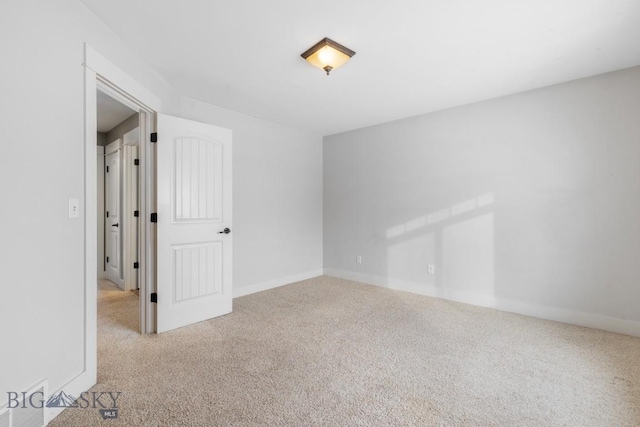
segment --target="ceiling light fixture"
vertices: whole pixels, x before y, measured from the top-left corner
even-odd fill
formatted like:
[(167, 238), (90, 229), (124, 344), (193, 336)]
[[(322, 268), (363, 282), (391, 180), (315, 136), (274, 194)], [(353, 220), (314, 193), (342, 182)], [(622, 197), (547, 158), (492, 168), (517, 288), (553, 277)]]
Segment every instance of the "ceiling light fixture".
[(311, 64), (316, 67), (323, 69), (327, 75), (334, 69), (342, 65), (356, 53), (354, 51), (328, 38), (325, 38), (300, 55)]

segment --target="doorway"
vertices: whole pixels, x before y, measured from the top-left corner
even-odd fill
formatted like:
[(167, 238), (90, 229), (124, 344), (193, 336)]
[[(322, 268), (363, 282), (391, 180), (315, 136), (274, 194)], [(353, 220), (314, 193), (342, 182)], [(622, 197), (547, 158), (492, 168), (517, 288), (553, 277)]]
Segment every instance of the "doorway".
[[(88, 374), (95, 372), (96, 315), (95, 311), (96, 291), (95, 283), (97, 266), (95, 256), (97, 225), (96, 186), (97, 94), (103, 93), (139, 114), (138, 148), (139, 168), (138, 196), (139, 212), (137, 281), (140, 291), (139, 306), (140, 332), (145, 333), (160, 332), (229, 313), (232, 307), (232, 205), (231, 201), (232, 163), (231, 130), (160, 114), (162, 102), (89, 46), (85, 45), (85, 183), (85, 268), (86, 286), (85, 291), (86, 331), (85, 338), (86, 370)], [(121, 237), (122, 256), (126, 253), (128, 246)], [(125, 207), (120, 215), (125, 221), (129, 211)], [(113, 222), (108, 227), (120, 228), (120, 222)], [(126, 260), (121, 263), (125, 272), (128, 267)], [(126, 273), (121, 276), (126, 284)]]
[[(131, 108), (98, 88), (96, 92), (97, 106), (97, 213), (98, 225), (97, 248), (98, 281), (107, 281), (111, 283), (99, 282), (101, 289), (109, 289), (130, 292), (139, 298), (139, 261), (140, 233), (139, 218), (140, 208), (139, 173), (140, 113)], [(138, 305), (127, 304), (128, 310), (133, 307), (136, 312), (127, 317), (140, 319)], [(134, 322), (139, 324), (132, 328), (142, 333), (141, 322)], [(126, 325), (131, 328), (131, 321)]]
[[(156, 264), (163, 261), (156, 257), (158, 238), (167, 233), (167, 222), (172, 216), (171, 211), (156, 199), (156, 195), (171, 193), (166, 184), (158, 186), (162, 191), (156, 190), (156, 180), (161, 174), (156, 172), (156, 144), (151, 142), (157, 140), (158, 146), (163, 142), (162, 130), (157, 128), (157, 112), (162, 110), (162, 101), (112, 63), (89, 45), (85, 43), (84, 82), (85, 93), (84, 114), (84, 143), (83, 147), (85, 168), (84, 183), (85, 194), (83, 207), (85, 248), (84, 253), (84, 370), (64, 388), (77, 396), (97, 383), (97, 288), (96, 283), (98, 267), (96, 254), (98, 230), (97, 163), (97, 90), (107, 94), (133, 110), (139, 112), (140, 133), (142, 137), (139, 143), (139, 210), (140, 224), (138, 241), (143, 243), (138, 247), (139, 271), (139, 324), (141, 333), (156, 333), (156, 320), (159, 306), (169, 304), (169, 309), (172, 300), (170, 291), (158, 298), (155, 289), (162, 289), (162, 284), (169, 285), (168, 280), (177, 275), (163, 276), (160, 284), (156, 279)], [(218, 224), (218, 231), (213, 233), (220, 238), (221, 244), (227, 247), (227, 252), (231, 253), (232, 237), (227, 230), (232, 229), (231, 216), (221, 218), (193, 218), (194, 222), (203, 221)], [(224, 138), (226, 142), (224, 174), (229, 200), (222, 202), (231, 207), (231, 133), (229, 129)], [(227, 297), (231, 302), (232, 294), (231, 268), (227, 266), (222, 288), (213, 287), (215, 295)], [(181, 305), (206, 303), (208, 298), (192, 298), (182, 301)], [(180, 245), (186, 255), (189, 243)], [(192, 131), (182, 129), (179, 133), (193, 135)], [(193, 248), (208, 255), (208, 249)], [(198, 234), (198, 240), (204, 235)], [(175, 135), (168, 138), (175, 140)]]
[(87, 130), (87, 141), (94, 141), (97, 159), (96, 177), (97, 267), (97, 279), (110, 281), (99, 283), (108, 287), (110, 282), (115, 285), (114, 290), (133, 293), (137, 300), (137, 322), (126, 322), (138, 326), (128, 327), (144, 334), (155, 332), (155, 311), (148, 299), (152, 291), (147, 284), (153, 283), (155, 268), (155, 231), (148, 222), (142, 221), (155, 206), (154, 187), (155, 154), (148, 138), (143, 138), (155, 125), (155, 111), (99, 75), (95, 75), (90, 83), (94, 94), (86, 100), (95, 107), (95, 123), (95, 131)]

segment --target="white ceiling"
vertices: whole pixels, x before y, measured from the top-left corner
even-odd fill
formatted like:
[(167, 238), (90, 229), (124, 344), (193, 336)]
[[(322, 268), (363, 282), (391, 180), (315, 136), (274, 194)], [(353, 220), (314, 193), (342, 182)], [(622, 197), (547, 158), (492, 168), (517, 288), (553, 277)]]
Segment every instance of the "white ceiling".
[(97, 91), (97, 128), (98, 132), (108, 132), (123, 121), (128, 118), (136, 112), (128, 107), (100, 91)]
[[(90, 9), (183, 95), (296, 128), (326, 135), (523, 91), (640, 64), (640, 0), (323, 0), (314, 2), (302, 0), (193, 0), (186, 2), (147, 0), (81, 0)], [(329, 76), (306, 63), (299, 55), (325, 35), (357, 52), (351, 60)]]

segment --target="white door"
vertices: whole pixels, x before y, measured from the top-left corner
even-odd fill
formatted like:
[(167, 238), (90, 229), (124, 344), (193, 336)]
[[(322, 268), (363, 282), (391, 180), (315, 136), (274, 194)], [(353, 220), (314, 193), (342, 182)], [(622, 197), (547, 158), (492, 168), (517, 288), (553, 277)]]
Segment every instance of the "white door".
[(232, 312), (232, 171), (231, 130), (159, 114), (157, 120), (157, 333), (163, 332)]
[(120, 195), (120, 139), (107, 146), (105, 153), (107, 153), (105, 163), (105, 207), (106, 273), (107, 279), (117, 284), (120, 288), (124, 290), (124, 281), (122, 275), (122, 237)]

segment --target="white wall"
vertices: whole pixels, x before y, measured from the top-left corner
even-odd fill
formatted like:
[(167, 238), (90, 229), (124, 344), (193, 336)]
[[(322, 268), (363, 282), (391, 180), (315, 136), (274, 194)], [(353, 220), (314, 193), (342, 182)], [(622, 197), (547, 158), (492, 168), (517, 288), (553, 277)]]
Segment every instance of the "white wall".
[[(83, 43), (87, 43), (162, 100), (164, 113), (181, 115), (178, 95), (77, 0), (26, 0), (0, 3), (0, 42), (2, 98), (0, 105), (0, 191), (2, 195), (0, 230), (0, 320), (3, 342), (0, 358), (0, 406), (5, 403), (7, 391), (21, 391), (46, 378), (52, 392), (64, 386), (83, 370), (84, 225), (82, 219), (68, 220), (68, 198), (82, 199), (84, 192)], [(235, 285), (253, 284), (322, 268), (322, 178), (321, 139), (282, 127), (200, 103), (187, 102), (182, 105), (186, 117), (232, 128), (234, 132), (235, 261)]]
[(162, 112), (229, 127), (234, 130), (235, 262), (235, 285), (254, 284), (322, 268), (322, 178), (321, 139), (204, 104), (184, 103), (181, 109), (178, 95), (77, 0), (26, 0), (0, 2), (0, 53), (3, 59), (0, 75), (2, 93), (0, 109), (0, 192), (3, 198), (0, 208), (0, 321), (3, 342), (0, 354), (0, 407), (6, 402), (7, 391), (22, 391), (46, 378), (52, 392), (64, 386), (83, 370), (84, 288), (84, 211), (77, 220), (68, 220), (68, 198), (78, 198), (83, 206), (84, 184), (83, 49), (86, 42), (163, 101)]
[[(640, 334), (640, 322), (640, 276), (640, 66), (494, 100), (327, 137), (324, 142), (324, 262), (327, 273), (357, 279), (366, 282), (629, 333)], [(436, 275), (428, 275), (427, 264), (435, 264)], [(356, 264), (356, 255), (363, 255), (363, 264)]]
[(3, 199), (0, 208), (0, 327), (2, 338), (0, 357), (0, 406), (6, 401), (7, 391), (21, 391), (46, 378), (52, 392), (65, 385), (83, 370), (84, 288), (84, 211), (79, 219), (68, 220), (68, 198), (78, 198), (83, 207), (84, 183), (83, 50), (85, 41), (163, 100), (163, 108), (170, 113), (176, 111), (176, 96), (168, 85), (134, 54), (77, 0), (0, 1), (0, 54), (3, 64), (0, 68), (0, 190)]
[(68, 198), (78, 198), (83, 206), (84, 184), (83, 50), (85, 42), (162, 100), (162, 112), (231, 128), (234, 133), (234, 224), (235, 286), (257, 285), (320, 271), (322, 265), (322, 138), (193, 101), (183, 101), (163, 79), (142, 61), (77, 0), (25, 0), (0, 2), (0, 53), (3, 59), (0, 75), (2, 93), (0, 111), (0, 190), (3, 198), (0, 208), (0, 322), (3, 342), (0, 354), (0, 407), (6, 402), (6, 391), (22, 391), (44, 379), (48, 379), (50, 392), (60, 389), (83, 370), (84, 288), (84, 211), (80, 219), (68, 220)]
[(233, 129), (233, 219), (234, 249), (234, 291), (237, 295), (245, 292), (236, 289), (254, 285), (253, 289), (258, 290), (262, 284), (286, 283), (287, 279), (320, 274), (323, 265), (322, 256), (322, 137), (304, 133), (280, 125), (214, 106), (189, 98), (182, 99), (181, 117)]

